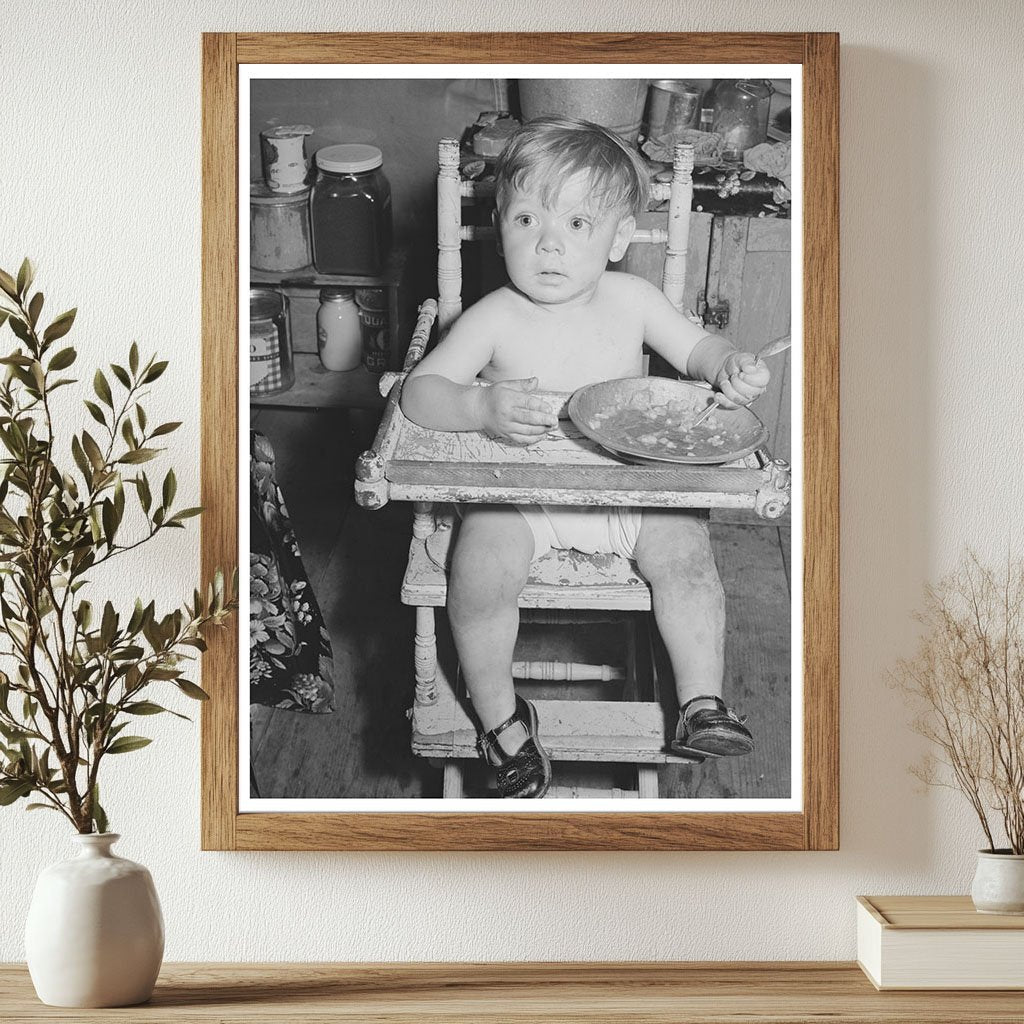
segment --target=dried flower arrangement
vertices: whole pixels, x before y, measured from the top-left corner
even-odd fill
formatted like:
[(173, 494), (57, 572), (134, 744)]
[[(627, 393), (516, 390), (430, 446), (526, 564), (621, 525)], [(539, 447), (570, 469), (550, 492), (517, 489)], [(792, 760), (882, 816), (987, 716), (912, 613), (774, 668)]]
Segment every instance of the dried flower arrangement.
[(939, 756), (930, 754), (911, 771), (926, 784), (958, 789), (967, 798), (978, 817), (991, 852), (997, 852), (997, 840), (1006, 837), (1002, 852), (1024, 855), (1024, 561), (1008, 558), (1005, 572), (994, 571), (969, 553), (961, 565), (934, 586), (927, 586), (924, 609), (915, 617), (924, 628), (915, 657), (898, 662), (894, 681), (919, 710), (912, 728), (938, 746)]

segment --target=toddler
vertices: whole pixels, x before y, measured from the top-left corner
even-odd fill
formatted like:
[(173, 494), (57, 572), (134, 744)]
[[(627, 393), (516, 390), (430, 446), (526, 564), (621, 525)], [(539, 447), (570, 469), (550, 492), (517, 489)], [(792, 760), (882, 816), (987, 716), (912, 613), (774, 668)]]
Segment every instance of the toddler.
[[(512, 139), (497, 164), (495, 225), (510, 282), (466, 310), (405, 380), (401, 401), (404, 414), (423, 427), (453, 431), (482, 431), (506, 443), (532, 445), (558, 424), (556, 415), (534, 390), (569, 392), (598, 381), (641, 376), (645, 342), (685, 376), (712, 383), (725, 407), (747, 404), (763, 392), (770, 376), (764, 365), (681, 316), (657, 287), (635, 276), (607, 270), (607, 263), (621, 261), (647, 201), (648, 177), (641, 159), (613, 133), (588, 122), (544, 117), (527, 123)], [(496, 506), (463, 506), (450, 569), (448, 612), (464, 677), (481, 729), (477, 747), (494, 770), (502, 797), (542, 798), (551, 781), (550, 761), (539, 741), (536, 707), (515, 693), (511, 667), (519, 623), (518, 599), (533, 560), (551, 547), (616, 553), (633, 559), (651, 587), (654, 614), (670, 658), (681, 712), (672, 749), (717, 755), (740, 755), (753, 749), (752, 735), (721, 698), (724, 666), (724, 596), (709, 542), (707, 514), (699, 510), (628, 509)], [(478, 377), (493, 386), (472, 386)]]

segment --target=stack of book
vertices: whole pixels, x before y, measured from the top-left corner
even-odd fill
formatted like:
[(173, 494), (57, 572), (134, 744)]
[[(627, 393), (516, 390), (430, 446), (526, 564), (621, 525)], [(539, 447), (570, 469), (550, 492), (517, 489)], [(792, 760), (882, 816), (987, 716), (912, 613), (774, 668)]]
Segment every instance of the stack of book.
[(859, 896), (857, 912), (858, 963), (877, 989), (1024, 989), (1024, 915), (994, 915), (977, 913), (969, 896)]

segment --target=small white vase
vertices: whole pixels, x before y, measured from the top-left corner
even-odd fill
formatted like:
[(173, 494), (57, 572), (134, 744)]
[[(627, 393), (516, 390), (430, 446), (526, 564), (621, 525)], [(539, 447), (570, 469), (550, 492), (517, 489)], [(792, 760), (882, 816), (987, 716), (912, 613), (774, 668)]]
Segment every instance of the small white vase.
[(47, 1005), (70, 1007), (113, 1007), (139, 1004), (151, 996), (162, 962), (164, 939), (162, 914), (151, 876), (145, 867), (114, 855), (110, 848), (120, 837), (114, 833), (73, 836), (82, 848), (78, 856), (43, 869), (38, 879), (26, 923), (26, 960), (38, 998)]
[(970, 894), (976, 908), (980, 913), (1024, 915), (1024, 855), (1013, 854), (1008, 850), (993, 851), (979, 851), (977, 868)]

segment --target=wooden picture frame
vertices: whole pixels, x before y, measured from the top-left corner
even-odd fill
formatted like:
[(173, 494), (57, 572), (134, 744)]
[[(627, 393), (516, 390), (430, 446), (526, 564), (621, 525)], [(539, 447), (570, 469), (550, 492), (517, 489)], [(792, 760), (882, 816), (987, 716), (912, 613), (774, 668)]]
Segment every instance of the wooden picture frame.
[(238, 216), (238, 66), (245, 64), (586, 64), (751, 63), (803, 65), (803, 191), (803, 649), (802, 810), (792, 812), (632, 813), (371, 813), (239, 812), (239, 655), (237, 634), (229, 630), (215, 637), (203, 659), (203, 685), (212, 695), (202, 714), (202, 848), (216, 850), (834, 850), (839, 846), (839, 679), (838, 202), (838, 35), (829, 33), (585, 34), (272, 34), (216, 33), (203, 35), (202, 160), (203, 188), (202, 375), (202, 571), (207, 579), (215, 567), (238, 564)]

